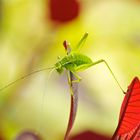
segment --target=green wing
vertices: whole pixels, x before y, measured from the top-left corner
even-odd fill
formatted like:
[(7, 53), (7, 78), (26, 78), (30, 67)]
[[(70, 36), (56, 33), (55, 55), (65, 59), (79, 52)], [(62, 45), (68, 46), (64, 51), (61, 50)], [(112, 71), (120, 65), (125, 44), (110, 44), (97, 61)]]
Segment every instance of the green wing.
[(85, 42), (88, 36), (88, 33), (86, 32), (78, 43), (74, 48), (72, 51), (79, 51), (81, 49)]

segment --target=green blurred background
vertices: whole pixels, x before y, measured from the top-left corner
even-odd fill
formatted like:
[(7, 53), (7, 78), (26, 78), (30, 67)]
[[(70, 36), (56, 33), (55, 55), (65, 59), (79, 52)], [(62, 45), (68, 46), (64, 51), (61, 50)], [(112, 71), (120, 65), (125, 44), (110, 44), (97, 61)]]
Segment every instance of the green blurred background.
[[(1, 0), (0, 3), (0, 86), (2, 87), (12, 81), (23, 75), (42, 68), (53, 66), (57, 61), (57, 56), (63, 57), (65, 53), (62, 43), (66, 39), (70, 41), (73, 47), (80, 39), (85, 32), (89, 32), (89, 36), (81, 51), (83, 53), (91, 57), (93, 61), (100, 59), (105, 59), (108, 63), (113, 71), (124, 90), (127, 90), (127, 87), (135, 76), (140, 76), (140, 1), (136, 0), (80, 0), (76, 2), (80, 5), (79, 15), (75, 18), (67, 22), (58, 23), (49, 17), (51, 13), (48, 0)], [(61, 76), (54, 71), (49, 79), (49, 71), (43, 71), (45, 72), (38, 73), (25, 80), (23, 80), (12, 86), (0, 92), (0, 135), (6, 140), (10, 140), (15, 139), (20, 132), (27, 130), (31, 130), (37, 133), (46, 140), (62, 140), (67, 126), (70, 104), (70, 98), (65, 71)], [(104, 64), (101, 64), (79, 73), (83, 80), (79, 84), (79, 105), (76, 120), (71, 135), (76, 134), (85, 130), (91, 130), (95, 132), (110, 136), (112, 135), (116, 128), (119, 115), (120, 106), (124, 96), (108, 70)]]

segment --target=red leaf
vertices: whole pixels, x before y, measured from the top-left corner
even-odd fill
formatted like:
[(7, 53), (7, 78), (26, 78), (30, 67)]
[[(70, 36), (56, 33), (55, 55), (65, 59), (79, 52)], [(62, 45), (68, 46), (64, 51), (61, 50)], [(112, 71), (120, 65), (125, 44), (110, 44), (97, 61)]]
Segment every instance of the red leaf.
[(121, 107), (119, 122), (118, 126), (112, 138), (114, 140), (120, 140), (118, 139), (125, 140), (136, 140), (140, 139), (140, 137), (138, 138), (139, 133), (140, 129), (140, 82), (138, 78), (136, 77), (135, 77), (128, 88), (128, 90), (127, 91)]
[[(72, 96), (71, 94), (71, 106), (70, 111), (69, 120), (66, 133), (65, 132), (65, 136), (64, 140), (67, 140), (69, 134), (73, 126), (76, 116), (78, 104), (78, 83), (72, 83), (71, 87), (73, 94)], [(72, 82), (75, 78), (73, 74), (71, 73), (70, 72), (71, 80)]]

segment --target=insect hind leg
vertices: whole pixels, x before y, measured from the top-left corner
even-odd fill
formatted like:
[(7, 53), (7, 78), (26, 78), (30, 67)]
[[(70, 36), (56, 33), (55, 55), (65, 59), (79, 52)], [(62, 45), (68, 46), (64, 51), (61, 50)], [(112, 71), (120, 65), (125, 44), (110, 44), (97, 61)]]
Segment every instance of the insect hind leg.
[(125, 93), (123, 89), (119, 83), (115, 75), (112, 70), (108, 64), (104, 59), (101, 59), (97, 61), (92, 63), (90, 66), (96, 65), (97, 64), (104, 63), (107, 67), (115, 80), (118, 85), (123, 93)]

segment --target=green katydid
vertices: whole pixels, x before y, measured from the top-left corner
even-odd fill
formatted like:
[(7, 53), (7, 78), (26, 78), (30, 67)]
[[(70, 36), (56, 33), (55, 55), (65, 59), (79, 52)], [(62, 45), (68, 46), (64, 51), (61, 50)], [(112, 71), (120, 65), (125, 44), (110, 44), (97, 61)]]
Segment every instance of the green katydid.
[[(118, 81), (115, 76), (108, 64), (105, 60), (101, 59), (97, 61), (93, 62), (89, 57), (81, 53), (79, 53), (79, 49), (84, 45), (82, 44), (86, 41), (88, 34), (89, 33), (85, 33), (81, 40), (79, 42), (73, 50), (71, 50), (71, 52), (62, 58), (60, 60), (60, 57), (58, 61), (53, 67), (47, 68), (46, 68), (34, 71), (26, 75), (25, 75), (14, 81), (1, 88), (0, 91), (1, 91), (10, 86), (21, 80), (22, 80), (33, 74), (50, 69), (56, 70), (58, 73), (62, 73), (64, 69), (68, 70), (73, 73), (73, 75), (78, 79), (71, 81), (74, 82), (80, 82), (81, 80), (80, 76), (76, 73), (79, 71), (82, 71), (91, 67), (97, 64), (104, 63), (106, 63), (105, 64), (111, 73), (113, 77), (122, 91), (124, 92)], [(64, 44), (65, 49), (69, 48), (71, 48), (67, 46), (71, 45), (68, 43), (70, 42), (64, 41), (63, 46)], [(69, 80), (69, 77), (68, 78)]]

